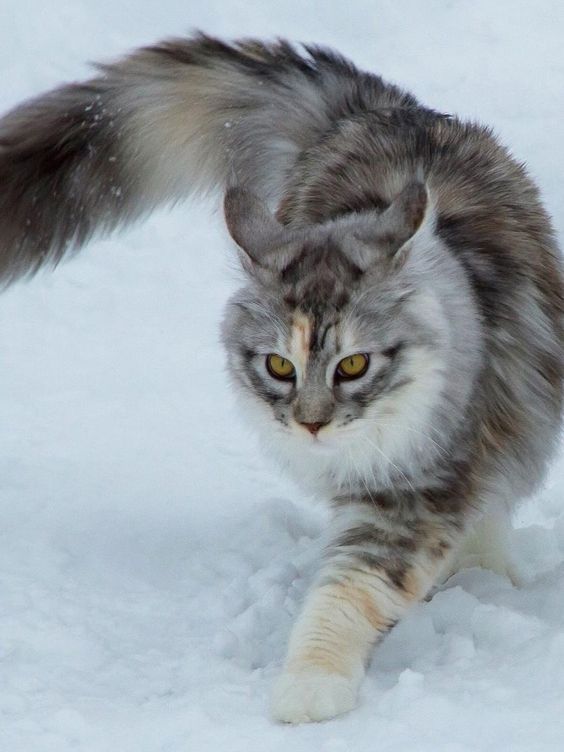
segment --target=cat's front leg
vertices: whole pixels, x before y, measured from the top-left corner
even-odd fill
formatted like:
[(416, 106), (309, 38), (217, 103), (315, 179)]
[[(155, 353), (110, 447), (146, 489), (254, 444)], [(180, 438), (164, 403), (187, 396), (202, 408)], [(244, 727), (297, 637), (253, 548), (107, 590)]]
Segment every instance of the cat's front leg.
[(400, 619), (412, 602), (423, 598), (444, 570), (456, 533), (451, 526), (435, 521), (412, 521), (408, 524), (396, 522), (362, 506), (347, 509), (347, 525), (340, 527), (327, 551), (327, 559), (305, 602), (302, 613), (293, 629), (283, 672), (275, 684), (272, 701), (272, 715), (276, 720), (293, 723), (324, 720), (349, 711), (356, 705), (358, 692), (373, 645)]

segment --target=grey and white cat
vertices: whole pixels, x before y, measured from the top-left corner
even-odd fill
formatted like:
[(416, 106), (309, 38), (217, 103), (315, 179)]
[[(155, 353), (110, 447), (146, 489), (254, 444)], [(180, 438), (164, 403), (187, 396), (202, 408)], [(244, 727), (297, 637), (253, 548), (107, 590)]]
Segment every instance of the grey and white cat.
[(212, 187), (224, 190), (226, 223), (238, 247), (247, 283), (228, 303), (222, 330), (233, 387), (271, 452), (309, 489), (328, 498), (334, 510), (332, 540), (290, 640), (287, 661), (274, 691), (272, 714), (288, 723), (324, 719), (352, 709), (373, 645), (449, 571), (474, 536), (491, 566), (506, 569), (502, 537), (508, 508), (539, 486), (557, 444), (560, 428), (563, 365), (562, 268), (551, 224), (530, 178), (486, 128), (423, 108), (413, 97), (325, 49), (246, 41), (231, 45), (200, 35), (143, 49), (114, 64), (100, 66), (96, 79), (63, 87), (20, 106), (0, 120), (0, 273), (6, 283), (62, 258), (98, 231), (108, 231), (160, 205)]

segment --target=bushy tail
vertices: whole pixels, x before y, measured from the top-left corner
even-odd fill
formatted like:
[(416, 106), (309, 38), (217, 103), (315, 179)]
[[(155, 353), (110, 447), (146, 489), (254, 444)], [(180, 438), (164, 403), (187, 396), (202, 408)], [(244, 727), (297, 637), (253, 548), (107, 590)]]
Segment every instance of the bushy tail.
[(378, 107), (416, 104), (413, 99), (371, 75), (360, 73), (349, 62), (326, 50), (307, 46), (301, 55), (285, 41), (267, 45), (254, 40), (229, 45), (201, 34), (186, 40), (173, 40), (140, 50), (116, 64), (98, 66), (99, 76), (85, 83), (67, 85), (20, 106), (0, 120), (0, 280), (5, 283), (34, 272), (45, 263), (57, 263), (67, 251), (79, 248), (94, 232), (110, 230), (163, 203), (177, 201), (192, 192), (239, 183), (264, 196), (276, 197), (299, 154), (320, 139), (341, 117)]

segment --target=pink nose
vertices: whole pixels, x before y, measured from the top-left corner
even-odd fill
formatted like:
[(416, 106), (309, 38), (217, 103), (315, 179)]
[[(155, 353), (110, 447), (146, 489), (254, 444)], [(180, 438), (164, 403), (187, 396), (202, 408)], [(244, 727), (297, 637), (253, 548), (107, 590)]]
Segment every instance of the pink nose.
[(303, 427), (307, 429), (312, 435), (316, 435), (320, 429), (322, 427), (327, 424), (323, 422), (315, 422), (313, 423), (302, 423)]

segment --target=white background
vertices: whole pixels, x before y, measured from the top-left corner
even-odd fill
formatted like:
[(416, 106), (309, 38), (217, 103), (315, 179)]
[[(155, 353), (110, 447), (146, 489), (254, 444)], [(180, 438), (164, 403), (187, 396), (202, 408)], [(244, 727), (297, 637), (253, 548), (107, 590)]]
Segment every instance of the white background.
[[(279, 667), (292, 619), (315, 563), (324, 516), (263, 461), (232, 404), (217, 336), (222, 304), (238, 280), (217, 203), (183, 205), (112, 238), (94, 242), (75, 260), (5, 292), (0, 301), (0, 749), (12, 752), (287, 752), (472, 752), (555, 752), (564, 748), (564, 469), (560, 463), (540, 496), (517, 514), (515, 540), (525, 586), (518, 591), (502, 578), (475, 569), (462, 572), (429, 602), (418, 606), (379, 648), (368, 674), (358, 711), (322, 725), (293, 728), (274, 725), (267, 714), (269, 686)], [(4, 110), (54, 84), (88, 75), (87, 61), (115, 57), (132, 46), (199, 28), (223, 36), (281, 36), (333, 45), (360, 65), (410, 89), (429, 107), (490, 123), (539, 182), (561, 238), (563, 231), (564, 4), (559, 2), (419, 1), (314, 2), (95, 0), (0, 0), (0, 108)]]

